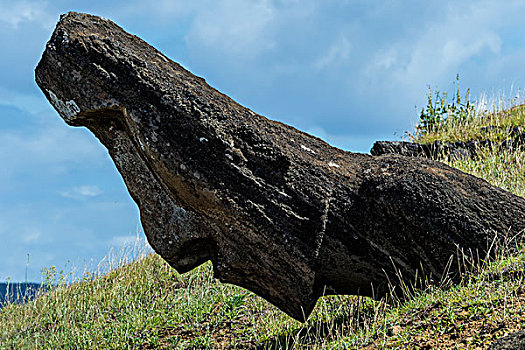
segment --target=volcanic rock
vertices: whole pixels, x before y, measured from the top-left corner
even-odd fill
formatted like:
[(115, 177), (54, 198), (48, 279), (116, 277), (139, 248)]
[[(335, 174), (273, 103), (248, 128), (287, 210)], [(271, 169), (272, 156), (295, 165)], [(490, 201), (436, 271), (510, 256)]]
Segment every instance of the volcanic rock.
[(525, 331), (521, 330), (523, 331), (518, 331), (510, 334), (499, 339), (489, 346), (488, 350), (525, 350)]
[(482, 180), (429, 159), (388, 155), (375, 157), (343, 151), (285, 124), (269, 120), (238, 104), (137, 37), (126, 32), (110, 20), (86, 14), (68, 13), (61, 17), (36, 69), (36, 81), (46, 97), (68, 125), (87, 127), (107, 149), (139, 209), (145, 234), (155, 251), (179, 272), (186, 272), (208, 260), (212, 261), (215, 275), (219, 280), (244, 287), (265, 298), (296, 319), (305, 320), (322, 294), (358, 294), (378, 298), (398, 287), (401, 279), (413, 280), (417, 273), (439, 279), (446, 271), (457, 272), (453, 258), (459, 250), (484, 256), (498, 235), (516, 235), (525, 228), (525, 200), (493, 186)]
[[(476, 159), (478, 154), (478, 149), (487, 147), (492, 148), (497, 147), (498, 150), (515, 150), (522, 149), (525, 145), (525, 133), (521, 127), (507, 128), (507, 132), (512, 138), (503, 141), (499, 143), (494, 142), (489, 139), (481, 140), (473, 140), (465, 142), (458, 142), (444, 143), (438, 140), (429, 144), (422, 144), (413, 142), (401, 141), (376, 141), (371, 149), (370, 153), (375, 156), (389, 154), (395, 154), (413, 157), (425, 157), (433, 159), (439, 159), (446, 156), (450, 160)], [(480, 128), (481, 133), (501, 128), (494, 126)]]

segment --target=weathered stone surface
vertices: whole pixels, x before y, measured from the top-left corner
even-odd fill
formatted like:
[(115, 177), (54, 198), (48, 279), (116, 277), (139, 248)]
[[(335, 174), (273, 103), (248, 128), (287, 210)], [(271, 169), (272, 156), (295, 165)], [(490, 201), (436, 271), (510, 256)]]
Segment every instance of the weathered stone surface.
[(490, 346), (487, 350), (525, 350), (525, 331), (519, 331), (514, 333), (513, 333), (499, 339)]
[[(402, 141), (376, 141), (373, 146), (370, 152), (375, 156), (389, 154), (395, 154), (413, 157), (425, 157), (435, 159), (446, 156), (451, 160), (466, 159), (476, 159), (479, 148), (490, 147), (496, 147), (500, 150), (511, 150), (521, 148), (525, 146), (525, 133), (521, 127), (512, 127), (507, 130), (508, 134), (513, 137), (500, 143), (496, 143), (488, 139), (484, 140), (475, 140), (463, 142), (444, 143), (438, 140), (430, 144), (424, 144)], [(481, 128), (482, 133), (499, 128), (494, 126)]]
[(397, 154), (405, 156), (416, 157), (426, 157), (430, 154), (430, 150), (427, 145), (404, 141), (376, 141), (370, 151), (371, 154), (375, 156), (389, 154)]
[(411, 280), (420, 268), (437, 278), (441, 277), (450, 258), (460, 249), (484, 253), (496, 233), (517, 234), (525, 227), (525, 200), (490, 185), (484, 181), (429, 159), (394, 156), (376, 156), (350, 153), (332, 147), (321, 140), (281, 123), (269, 120), (238, 104), (183, 68), (137, 37), (129, 34), (109, 20), (85, 14), (70, 13), (61, 17), (36, 70), (36, 81), (50, 102), (69, 126), (87, 126), (107, 148), (139, 208), (144, 230), (152, 247), (172, 266), (183, 273), (208, 260), (213, 262), (215, 275), (219, 280), (242, 286), (262, 296), (296, 319), (302, 320), (309, 315), (320, 295), (334, 293), (358, 294), (379, 297), (388, 291), (388, 278), (396, 286), (396, 271)]

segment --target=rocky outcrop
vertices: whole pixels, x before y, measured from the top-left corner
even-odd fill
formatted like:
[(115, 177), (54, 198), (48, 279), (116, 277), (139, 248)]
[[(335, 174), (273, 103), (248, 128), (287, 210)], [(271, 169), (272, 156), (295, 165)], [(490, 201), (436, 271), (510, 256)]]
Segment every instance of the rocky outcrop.
[(36, 81), (47, 98), (68, 125), (88, 127), (107, 149), (139, 208), (144, 231), (152, 247), (172, 266), (183, 273), (208, 260), (213, 262), (215, 276), (222, 281), (242, 286), (265, 298), (296, 319), (305, 320), (321, 295), (335, 293), (356, 294), (380, 297), (399, 284), (398, 275), (413, 280), (417, 271), (440, 279), (447, 267), (454, 273), (455, 265), (449, 263), (459, 249), (483, 256), (497, 233), (516, 235), (525, 227), (525, 200), (488, 184), (484, 181), (429, 159), (387, 155), (375, 157), (342, 151), (317, 138), (254, 113), (208, 85), (204, 79), (195, 76), (137, 37), (129, 34), (109, 20), (85, 14), (71, 13), (62, 16), (36, 69)]
[(525, 331), (519, 331), (514, 333), (510, 334), (499, 339), (490, 346), (487, 350), (525, 350)]
[(373, 156), (376, 156), (388, 154), (396, 154), (411, 157), (427, 157), (432, 158), (432, 151), (431, 147), (425, 144), (421, 144), (412, 142), (402, 141), (376, 141), (373, 146), (370, 152)]
[[(525, 146), (525, 133), (521, 127), (512, 127), (506, 131), (511, 138), (498, 143), (488, 139), (484, 140), (475, 140), (463, 142), (444, 143), (438, 140), (430, 144), (424, 144), (402, 141), (376, 141), (370, 151), (372, 155), (396, 154), (413, 157), (425, 157), (433, 159), (438, 159), (447, 156), (449, 160), (470, 159), (476, 159), (479, 149), (487, 147), (496, 148), (499, 150), (511, 150), (520, 148)], [(485, 127), (480, 130), (486, 132), (499, 127), (492, 127)]]

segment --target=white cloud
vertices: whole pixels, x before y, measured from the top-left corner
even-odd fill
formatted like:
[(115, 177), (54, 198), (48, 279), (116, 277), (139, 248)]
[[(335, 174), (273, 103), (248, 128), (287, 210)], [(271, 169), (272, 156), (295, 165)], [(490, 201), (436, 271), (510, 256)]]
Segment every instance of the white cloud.
[(430, 21), (421, 27), (419, 31), (413, 31), (390, 44), (387, 48), (377, 52), (366, 70), (370, 74), (376, 74), (382, 77), (390, 77), (397, 82), (420, 82), (424, 78), (427, 82), (445, 79), (450, 80), (459, 69), (462, 64), (480, 55), (498, 55), (501, 51), (503, 41), (499, 33), (499, 27), (502, 19), (509, 16), (513, 6), (503, 7), (496, 3), (479, 2), (468, 5), (453, 2), (444, 8), (442, 15), (436, 14), (435, 21)]
[(33, 128), (29, 128), (12, 131), (0, 131), (0, 162), (5, 165), (0, 175), (0, 179), (24, 172), (30, 169), (44, 173), (56, 174), (61, 173), (69, 166), (76, 164), (84, 164), (99, 165), (105, 161), (106, 152), (93, 136), (87, 135), (87, 130), (70, 128), (63, 125), (33, 125)]
[(28, 244), (37, 242), (41, 236), (41, 232), (38, 230), (31, 230), (24, 234), (22, 239), (24, 243)]
[(46, 12), (47, 2), (43, 1), (30, 1), (20, 0), (16, 1), (8, 0), (0, 0), (0, 21), (6, 24), (13, 29), (18, 29), (20, 25), (25, 22), (36, 22), (48, 29), (49, 25), (55, 20)]
[(96, 186), (78, 186), (80, 187), (75, 187), (74, 190), (76, 192), (80, 195), (89, 197), (93, 197), (99, 195), (102, 191)]
[(350, 42), (344, 34), (341, 34), (339, 38), (330, 46), (326, 53), (325, 53), (315, 62), (314, 66), (318, 69), (324, 69), (331, 66), (336, 65), (345, 61), (349, 59), (352, 46)]
[(136, 236), (128, 235), (122, 235), (118, 236), (114, 236), (111, 238), (110, 245), (112, 246), (121, 247), (130, 245), (136, 242), (137, 241), (137, 237)]
[(264, 50), (271, 49), (275, 44), (273, 38), (265, 34), (272, 29), (272, 23), (276, 17), (276, 10), (271, 1), (265, 0), (250, 1), (236, 0), (209, 3), (206, 7), (201, 7), (197, 13), (186, 37), (188, 43), (197, 43), (222, 52), (226, 52), (230, 55), (253, 56)]
[(376, 54), (369, 70), (375, 71), (376, 69), (383, 70), (388, 70), (392, 67), (396, 65), (399, 61), (398, 53), (396, 48), (391, 48), (385, 51), (381, 51), (377, 54)]
[[(464, 2), (451, 2), (428, 2), (430, 10), (424, 15), (393, 13), (391, 27), (400, 29), (390, 33), (388, 40), (379, 35), (368, 40), (376, 40), (377, 44), (360, 47), (363, 60), (354, 68), (355, 74), (350, 78), (359, 81), (358, 91), (361, 96), (374, 100), (382, 99), (381, 106), (389, 106), (391, 112), (381, 118), (386, 122), (392, 118), (408, 120), (417, 117), (413, 110), (415, 103), (419, 109), (424, 105), (427, 84), (440, 91), (449, 91), (458, 72), (461, 77), (462, 87), (471, 88), (471, 93), (476, 93), (476, 85), (491, 88), (491, 84), (505, 84), (502, 77), (512, 70), (504, 64), (511, 48), (516, 53), (516, 43), (506, 43), (520, 32), (510, 34), (510, 28), (519, 28), (522, 19), (516, 14), (525, 12), (525, 2), (512, 2), (500, 3), (488, 1)], [(513, 73), (514, 83), (523, 75)], [(402, 109), (400, 102), (405, 105)]]
[(43, 111), (49, 110), (49, 105), (46, 99), (42, 95), (30, 94), (15, 91), (7, 88), (3, 86), (0, 86), (0, 105), (10, 106), (37, 116), (41, 116)]
[(71, 189), (72, 190), (61, 192), (60, 195), (67, 198), (78, 199), (82, 199), (90, 197), (95, 197), (101, 194), (103, 190), (100, 190), (98, 186), (82, 185), (84, 186), (76, 186)]
[(497, 54), (500, 52), (502, 44), (502, 39), (495, 32), (489, 31), (478, 33), (481, 35), (471, 38), (466, 38), (466, 37), (448, 40), (444, 44), (441, 54), (444, 64), (452, 66), (456, 66), (468, 60), (473, 56), (479, 54), (484, 50), (488, 50), (493, 54)]
[[(159, 0), (155, 1), (155, 6), (151, 6), (151, 1), (147, 0), (139, 0), (137, 1), (127, 1), (120, 4), (118, 11), (119, 14), (132, 18), (140, 16), (145, 20), (154, 19), (157, 25), (161, 22), (172, 22), (173, 20), (183, 16), (191, 15), (201, 7), (205, 8), (211, 5), (209, 0), (180, 1), (166, 0)], [(114, 20), (114, 18), (110, 18), (109, 19)]]

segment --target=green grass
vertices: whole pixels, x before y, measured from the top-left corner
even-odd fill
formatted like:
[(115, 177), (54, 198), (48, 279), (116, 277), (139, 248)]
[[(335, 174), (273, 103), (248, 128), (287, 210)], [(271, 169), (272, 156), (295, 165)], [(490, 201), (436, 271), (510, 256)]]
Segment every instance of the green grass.
[[(484, 108), (480, 108), (470, 114), (450, 117), (445, 121), (431, 126), (428, 131), (418, 132), (416, 126), (416, 132), (412, 133), (408, 133), (411, 140), (418, 143), (429, 144), (439, 140), (446, 143), (450, 143), (458, 141), (485, 140), (502, 141), (512, 137), (509, 133), (509, 128), (520, 126), (525, 127), (525, 105), (521, 104), (515, 104), (519, 101), (512, 100), (510, 105), (504, 101), (491, 102), (491, 105)], [(489, 126), (496, 127), (488, 130), (482, 129)]]
[[(269, 303), (242, 288), (221, 283), (213, 278), (210, 263), (181, 276), (156, 254), (134, 254), (134, 261), (111, 257), (99, 273), (86, 273), (78, 278), (50, 267), (45, 274), (46, 281), (59, 284), (55, 289), (24, 305), (10, 305), (0, 311), (0, 349), (247, 349), (320, 349), (385, 348), (441, 348), (482, 349), (503, 334), (523, 328), (525, 324), (525, 250), (520, 242), (509, 241), (509, 246), (495, 247), (498, 251), (497, 260), (476, 265), (464, 257), (465, 272), (461, 283), (453, 285), (446, 280), (425, 290), (414, 290), (407, 300), (373, 301), (369, 298), (353, 296), (333, 296), (321, 298), (309, 320), (303, 324), (291, 319)], [(521, 196), (525, 196), (525, 150), (499, 152), (495, 149), (483, 149), (476, 160), (451, 161), (450, 165), (483, 178), (495, 185)], [(450, 123), (417, 138), (418, 142), (440, 139), (448, 142), (490, 137), (499, 140), (508, 138), (501, 129), (492, 134), (479, 134), (479, 128), (490, 125), (507, 126), (525, 126), (525, 108), (520, 106), (490, 113), (480, 113), (457, 124)]]

